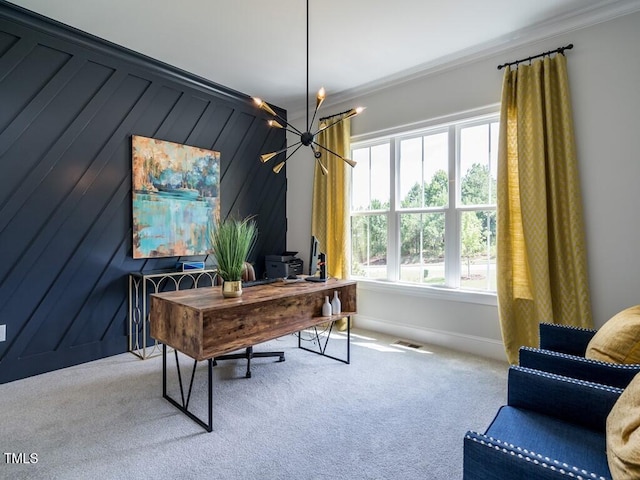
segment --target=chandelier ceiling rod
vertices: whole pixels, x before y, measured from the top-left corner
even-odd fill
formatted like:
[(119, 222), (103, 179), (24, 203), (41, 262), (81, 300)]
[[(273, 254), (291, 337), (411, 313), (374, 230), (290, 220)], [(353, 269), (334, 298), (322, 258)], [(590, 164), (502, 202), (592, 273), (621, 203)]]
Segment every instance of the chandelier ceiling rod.
[(316, 96), (316, 104), (313, 117), (309, 120), (309, 0), (306, 0), (306, 120), (307, 124), (306, 131), (302, 132), (277, 113), (265, 102), (259, 98), (252, 97), (258, 107), (276, 118), (268, 120), (268, 126), (275, 128), (280, 128), (290, 133), (300, 136), (300, 140), (277, 151), (260, 155), (261, 162), (265, 163), (280, 154), (285, 153), (289, 148), (296, 147), (284, 160), (273, 167), (274, 173), (279, 173), (288, 159), (303, 146), (308, 146), (313, 150), (314, 157), (320, 166), (323, 176), (329, 172), (321, 160), (323, 150), (341, 159), (351, 166), (355, 168), (356, 162), (337, 153), (316, 141), (316, 135), (322, 131), (360, 113), (365, 108), (361, 107), (354, 108), (346, 112), (339, 119), (328, 125), (323, 122), (315, 133), (310, 132), (319, 109), (326, 97), (325, 89), (321, 87)]
[(309, 0), (307, 0), (306, 3), (306, 110), (307, 132), (311, 131), (311, 124), (309, 121)]

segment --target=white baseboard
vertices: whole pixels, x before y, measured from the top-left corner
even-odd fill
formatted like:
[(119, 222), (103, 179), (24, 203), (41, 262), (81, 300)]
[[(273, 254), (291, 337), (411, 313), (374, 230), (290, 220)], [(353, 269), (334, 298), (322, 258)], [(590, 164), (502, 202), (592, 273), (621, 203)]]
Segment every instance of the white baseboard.
[(403, 339), (415, 341), (422, 343), (433, 344), (444, 347), (506, 362), (507, 360), (502, 342), (486, 338), (412, 326), (389, 322), (378, 319), (357, 315), (354, 320), (354, 327), (375, 331)]

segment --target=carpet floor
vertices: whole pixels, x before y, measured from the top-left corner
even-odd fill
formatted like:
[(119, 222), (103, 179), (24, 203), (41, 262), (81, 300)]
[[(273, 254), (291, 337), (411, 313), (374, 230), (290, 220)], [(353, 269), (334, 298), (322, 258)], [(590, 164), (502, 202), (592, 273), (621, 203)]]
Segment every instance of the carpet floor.
[[(369, 331), (353, 329), (350, 366), (297, 348), (297, 339), (293, 334), (255, 347), (255, 351), (284, 350), (286, 361), (262, 357), (252, 360), (252, 379), (244, 378), (245, 360), (222, 361), (214, 369), (213, 430), (210, 434), (162, 398), (162, 357), (142, 360), (128, 353), (5, 384), (0, 386), (0, 441), (4, 458), (0, 459), (0, 478), (13, 479), (262, 479), (435, 479), (454, 479), (462, 477), (463, 435), (469, 429), (483, 431), (506, 399), (507, 364), (426, 344), (417, 349), (398, 346), (395, 338)], [(206, 419), (206, 362), (199, 363), (190, 404), (195, 413)], [(168, 388), (172, 396), (179, 398), (175, 361), (171, 354), (168, 364)], [(346, 355), (346, 336), (339, 334), (331, 339), (327, 353), (339, 356)], [(188, 380), (192, 364), (187, 357), (180, 356), (183, 380)], [(305, 334), (305, 345), (314, 346)]]

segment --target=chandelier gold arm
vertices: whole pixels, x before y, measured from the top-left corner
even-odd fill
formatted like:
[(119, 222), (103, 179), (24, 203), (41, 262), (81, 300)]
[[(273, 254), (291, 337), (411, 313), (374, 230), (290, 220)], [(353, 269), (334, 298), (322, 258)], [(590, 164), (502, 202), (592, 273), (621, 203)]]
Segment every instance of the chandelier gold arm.
[[(268, 121), (270, 126), (277, 128), (289, 127), (294, 130), (292, 132), (301, 136), (302, 132), (292, 125), (287, 122), (288, 121), (278, 114), (270, 107), (268, 103), (257, 97), (252, 97), (254, 102), (260, 109), (264, 110), (284, 123), (284, 127), (277, 121), (272, 119)], [(275, 122), (275, 124), (271, 125), (271, 122)]]
[[(277, 151), (264, 154), (260, 156), (262, 164), (263, 163), (265, 163), (274, 157), (280, 154), (297, 145), (299, 149), (300, 145), (301, 147), (301, 142), (298, 142), (291, 145)], [(297, 147), (294, 151), (294, 152), (297, 151)]]
[(327, 175), (328, 174), (328, 170), (324, 165), (320, 159), (321, 158), (316, 158), (317, 162), (319, 165), (321, 169), (321, 171), (323, 175)]
[(314, 142), (314, 146), (315, 145), (331, 154), (344, 161), (352, 167), (355, 167), (357, 164), (357, 162), (351, 159), (344, 157), (337, 153), (320, 144), (316, 142)]
[(288, 132), (297, 135), (301, 135), (301, 133), (297, 129), (295, 130), (291, 129), (289, 124), (285, 122), (285, 127), (276, 120), (271, 119), (271, 120), (266, 121), (269, 126), (269, 127), (274, 128), (283, 129)]
[(313, 116), (308, 126), (307, 131), (311, 131), (311, 128), (315, 119), (317, 115), (317, 113), (321, 105), (324, 101), (326, 97), (326, 92), (324, 88), (325, 87), (321, 87), (317, 94), (316, 99), (316, 105)]
[(294, 154), (295, 154), (298, 149), (302, 146), (301, 142), (292, 145), (292, 147), (296, 145), (298, 146), (281, 162), (275, 165), (272, 170), (276, 174), (280, 172), (284, 165), (287, 160)]

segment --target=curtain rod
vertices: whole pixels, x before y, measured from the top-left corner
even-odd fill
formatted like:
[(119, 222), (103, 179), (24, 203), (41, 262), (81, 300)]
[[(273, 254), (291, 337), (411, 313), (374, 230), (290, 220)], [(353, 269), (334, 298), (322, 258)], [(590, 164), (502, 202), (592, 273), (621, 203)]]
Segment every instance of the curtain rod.
[(327, 120), (334, 117), (343, 115), (350, 112), (353, 109), (349, 109), (349, 110), (344, 111), (336, 114), (330, 115), (321, 118), (320, 117), (318, 121), (322, 121)]
[(497, 67), (498, 70), (527, 61), (531, 61), (533, 59), (549, 55), (556, 53), (564, 54), (564, 51), (567, 50), (572, 49), (574, 45), (570, 43), (569, 45), (552, 50), (536, 55), (532, 56), (522, 59), (511, 62), (505, 63)]

